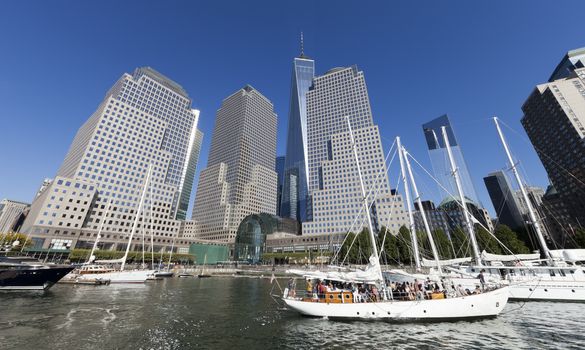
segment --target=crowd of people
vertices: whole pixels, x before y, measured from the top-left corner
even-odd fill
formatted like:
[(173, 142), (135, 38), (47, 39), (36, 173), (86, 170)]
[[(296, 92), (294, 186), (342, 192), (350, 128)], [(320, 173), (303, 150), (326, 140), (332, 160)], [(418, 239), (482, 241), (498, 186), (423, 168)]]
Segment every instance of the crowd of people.
[[(386, 299), (399, 300), (413, 300), (440, 299), (479, 294), (486, 290), (486, 286), (483, 269), (477, 277), (479, 282), (472, 291), (468, 288), (464, 288), (461, 284), (456, 285), (443, 278), (438, 281), (431, 281), (430, 277), (425, 280), (419, 280), (398, 282), (386, 280), (387, 292)], [(306, 285), (306, 296), (316, 300), (325, 298), (326, 293), (337, 292), (352, 292), (354, 302), (375, 302), (385, 299), (375, 284), (342, 282), (330, 280), (307, 280)], [(288, 283), (289, 295), (294, 297), (296, 284), (295, 280), (291, 278)]]

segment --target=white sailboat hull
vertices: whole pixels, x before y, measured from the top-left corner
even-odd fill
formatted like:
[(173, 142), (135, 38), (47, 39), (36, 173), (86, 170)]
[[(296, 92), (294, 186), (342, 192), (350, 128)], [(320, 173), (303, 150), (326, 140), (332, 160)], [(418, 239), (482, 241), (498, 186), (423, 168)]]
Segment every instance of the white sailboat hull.
[(129, 271), (116, 271), (104, 273), (94, 274), (86, 274), (82, 275), (82, 278), (93, 279), (100, 278), (106, 280), (110, 280), (110, 283), (142, 283), (146, 282), (147, 278), (153, 275), (155, 271), (153, 270), (133, 270)]
[(547, 281), (534, 279), (534, 280), (517, 283), (510, 285), (510, 299), (515, 300), (530, 301), (528, 300), (541, 301), (553, 301), (576, 302), (585, 302), (585, 281)]
[(282, 298), (289, 308), (302, 314), (308, 316), (347, 319), (378, 319), (402, 321), (436, 321), (483, 318), (496, 317), (503, 309), (507, 303), (509, 295), (508, 287), (480, 294), (454, 298), (431, 300), (374, 302), (368, 303), (323, 303), (303, 301), (298, 299)]

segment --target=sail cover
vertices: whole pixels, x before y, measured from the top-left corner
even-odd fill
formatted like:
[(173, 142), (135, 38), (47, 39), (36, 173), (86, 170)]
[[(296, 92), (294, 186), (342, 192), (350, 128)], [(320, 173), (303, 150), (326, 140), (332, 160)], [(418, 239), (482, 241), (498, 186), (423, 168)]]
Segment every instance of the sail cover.
[(298, 276), (302, 276), (309, 279), (331, 280), (335, 281), (348, 282), (375, 283), (380, 281), (380, 266), (376, 259), (370, 256), (370, 263), (363, 270), (357, 269), (350, 271), (318, 271), (320, 270), (313, 271), (293, 269), (287, 270), (287, 272)]
[(121, 259), (104, 260), (96, 260), (95, 263), (105, 264), (109, 264), (122, 263), (124, 260), (124, 258), (119, 258)]
[(506, 262), (513, 261), (536, 260), (540, 259), (540, 254), (536, 253), (532, 254), (525, 254), (505, 255), (501, 255), (488, 253), (484, 250), (481, 255), (484, 261), (497, 261)]
[[(471, 257), (463, 257), (465, 258), (460, 258), (444, 260), (439, 260), (439, 265), (442, 266), (456, 265), (459, 264), (471, 262)], [(435, 260), (431, 260), (423, 258), (422, 261), (422, 265), (426, 267), (437, 267), (437, 263)]]
[(569, 262), (585, 261), (585, 249), (565, 249), (563, 250), (552, 250), (550, 251), (553, 258), (558, 258), (563, 259)]

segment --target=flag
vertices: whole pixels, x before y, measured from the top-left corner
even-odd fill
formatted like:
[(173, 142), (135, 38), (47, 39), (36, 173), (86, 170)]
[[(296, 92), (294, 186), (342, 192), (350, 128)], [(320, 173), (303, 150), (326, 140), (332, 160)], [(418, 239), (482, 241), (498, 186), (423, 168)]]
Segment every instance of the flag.
[(272, 275), (270, 279), (270, 283), (272, 284), (274, 282), (275, 278), (275, 276), (273, 272)]

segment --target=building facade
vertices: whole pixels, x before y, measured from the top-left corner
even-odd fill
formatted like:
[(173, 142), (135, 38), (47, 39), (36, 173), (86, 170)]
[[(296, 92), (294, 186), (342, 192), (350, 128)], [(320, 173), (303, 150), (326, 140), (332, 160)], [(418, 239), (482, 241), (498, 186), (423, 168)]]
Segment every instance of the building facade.
[(280, 212), (281, 216), (295, 219), (302, 222), (310, 220), (312, 216), (309, 200), (308, 175), (308, 162), (307, 107), (306, 94), (311, 86), (315, 73), (315, 62), (301, 53), (300, 57), (295, 58), (293, 62), (290, 99), (288, 127), (282, 197), (280, 204)]
[[(428, 200), (426, 201), (422, 201), (422, 206), (430, 229), (432, 233), (437, 230), (441, 230), (445, 232), (450, 238), (451, 228), (449, 225), (450, 221), (446, 213), (442, 210), (438, 209), (432, 201)], [(416, 230), (424, 232), (425, 228), (421, 210), (419, 207), (417, 202), (415, 202), (414, 205), (415, 210), (413, 214), (415, 223)]]
[(23, 217), (28, 213), (28, 209), (30, 208), (30, 204), (11, 200), (7, 199), (3, 199), (0, 203), (0, 233), (17, 232), (18, 227), (21, 222)]
[(277, 158), (276, 156), (275, 167), (275, 171), (277, 174), (277, 215), (280, 216), (281, 212), (281, 207), (280, 203), (282, 202), (283, 182), (284, 176), (285, 160), (285, 156), (278, 156)]
[(192, 216), (199, 226), (198, 240), (233, 243), (238, 226), (243, 219), (250, 214), (263, 213), (276, 214), (277, 198), (277, 175), (275, 171), (277, 118), (271, 102), (253, 87), (247, 85), (225, 99), (217, 113), (207, 168), (201, 172)]
[(578, 49), (568, 53), (554, 71), (549, 82), (537, 86), (530, 95), (522, 107), (524, 114), (521, 121), (527, 134), (547, 172), (549, 178), (559, 199), (555, 202), (561, 202), (568, 219), (560, 224), (561, 232), (557, 232), (554, 236), (561, 236), (575, 228), (585, 228), (585, 69), (583, 65), (585, 57), (585, 49)]
[(517, 194), (513, 189), (507, 176), (503, 171), (496, 171), (483, 178), (484, 182), (494, 208), (499, 223), (506, 225), (513, 230), (520, 228), (524, 228), (524, 224), (523, 211), (520, 207)]
[(479, 203), (479, 201), (460, 146), (455, 136), (455, 134), (448, 116), (444, 115), (426, 123), (422, 126), (425, 137), (434, 174), (440, 184), (439, 191), (441, 194), (441, 200), (458, 194), (454, 178), (452, 174), (448, 154), (442, 133), (441, 128), (445, 127), (452, 153), (455, 161), (465, 197), (469, 198), (475, 203)]
[(390, 232), (397, 233), (400, 227), (407, 222), (402, 197), (390, 189), (384, 154), (378, 127), (374, 125), (365, 80), (363, 73), (354, 66), (347, 68), (335, 68), (321, 76), (314, 78), (312, 86), (307, 93), (307, 114), (309, 189), (310, 203), (312, 207), (312, 220), (303, 222), (302, 229), (304, 235), (332, 234), (351, 231), (358, 232), (368, 225), (363, 207), (363, 199), (357, 167), (348, 127), (348, 117), (354, 135), (362, 174), (368, 198), (374, 229), (378, 230), (383, 226), (388, 228)]
[[(155, 237), (154, 244), (157, 250), (170, 245), (177, 235), (180, 223), (176, 218), (184, 216), (185, 206), (188, 202), (202, 136), (197, 128), (199, 111), (190, 108), (191, 100), (179, 85), (150, 68), (137, 68), (133, 75), (124, 74), (107, 93), (105, 98), (92, 115), (79, 130), (54, 180), (44, 183), (32, 205), (22, 229), (32, 235), (36, 248), (66, 249), (91, 247), (102, 222), (103, 227), (100, 247), (107, 249), (125, 249), (135, 218), (138, 214), (138, 232), (152, 232)], [(141, 212), (137, 211), (142, 193), (146, 193), (144, 208)], [(153, 167), (151, 178), (146, 189), (146, 178), (149, 167)], [(140, 235), (136, 234), (132, 250), (142, 241)], [(177, 245), (188, 244), (178, 237)]]

